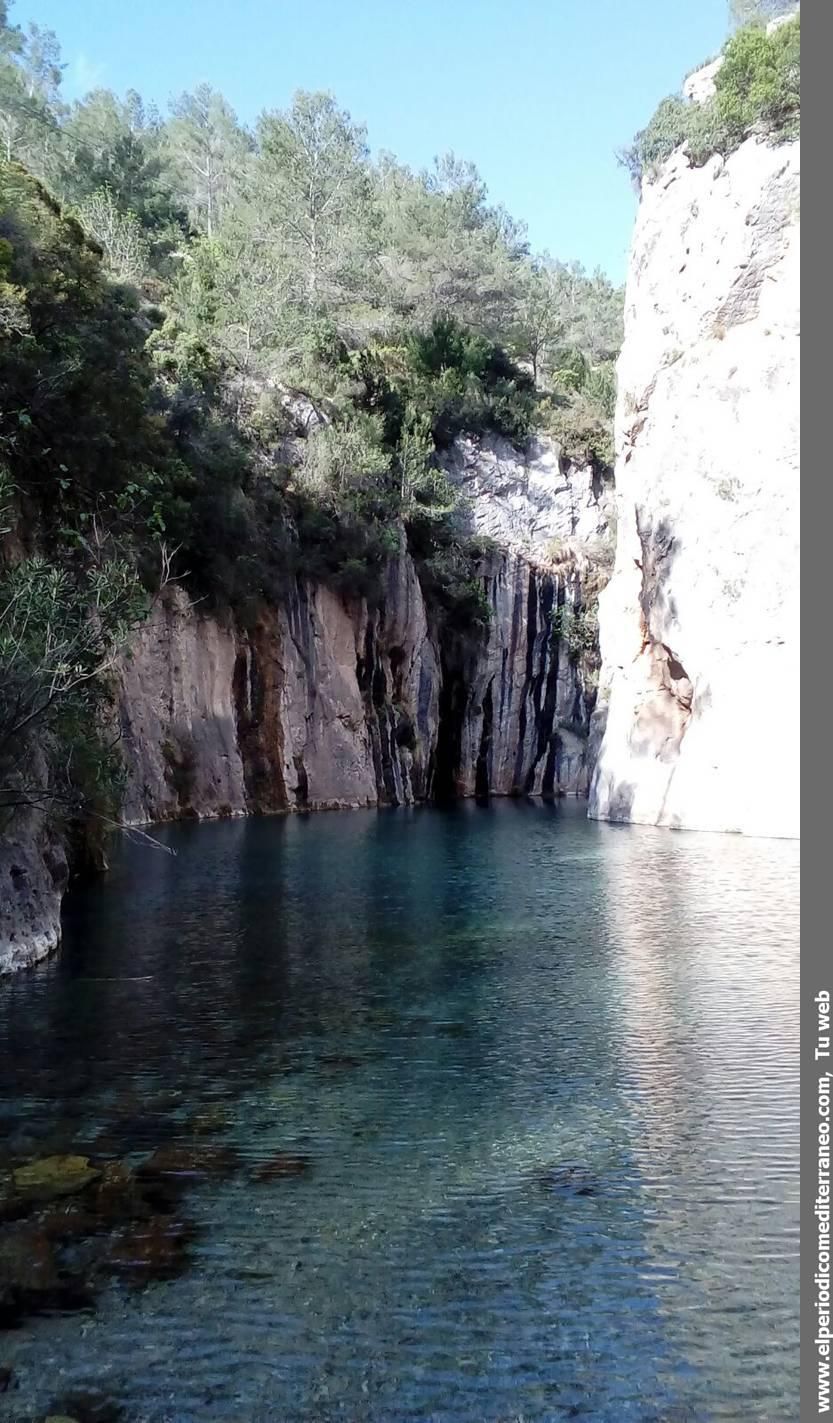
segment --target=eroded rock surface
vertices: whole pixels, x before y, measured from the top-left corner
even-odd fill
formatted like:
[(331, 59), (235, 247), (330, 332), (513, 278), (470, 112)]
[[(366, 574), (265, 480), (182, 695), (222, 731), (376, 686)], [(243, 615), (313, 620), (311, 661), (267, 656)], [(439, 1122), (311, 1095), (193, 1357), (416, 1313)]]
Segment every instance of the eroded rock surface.
[[(775, 146), (753, 137), (727, 159), (716, 156), (698, 170), (679, 152), (644, 186), (631, 257), (616, 421), (618, 542), (614, 576), (601, 598), (602, 680), (596, 730), (602, 745), (591, 788), (590, 815), (613, 820), (779, 836), (798, 834), (799, 144)], [(785, 733), (794, 755), (782, 755)]]

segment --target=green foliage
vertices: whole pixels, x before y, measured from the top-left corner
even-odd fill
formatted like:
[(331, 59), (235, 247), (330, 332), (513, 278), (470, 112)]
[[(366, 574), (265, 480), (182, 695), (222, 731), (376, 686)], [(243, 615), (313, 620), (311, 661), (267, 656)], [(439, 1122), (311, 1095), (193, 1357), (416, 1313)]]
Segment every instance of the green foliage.
[(120, 210), (112, 191), (108, 186), (98, 190), (82, 201), (78, 209), (78, 216), (82, 227), (89, 237), (101, 248), (109, 274), (117, 281), (138, 282), (149, 267), (150, 247), (135, 213)]
[[(478, 170), (449, 153), (419, 174), (385, 156), (372, 160), (363, 128), (327, 94), (298, 93), (287, 110), (264, 114), (250, 133), (220, 94), (203, 85), (177, 98), (163, 116), (131, 90), (123, 100), (100, 88), (70, 106), (61, 99), (61, 48), (51, 31), (13, 26), (0, 0), (0, 460), (12, 489), (0, 527), (10, 531), (20, 572), (0, 563), (3, 603), (0, 668), (13, 688), (22, 677), (50, 756), (49, 793), (77, 816), (84, 805), (102, 821), (118, 801), (118, 750), (90, 730), (107, 724), (108, 668), (127, 627), (168, 574), (183, 579), (196, 595), (249, 623), (297, 577), (326, 580), (348, 598), (380, 599), (386, 562), (407, 538), (435, 616), (456, 633), (480, 636), (490, 614), (481, 572), (485, 545), (462, 537), (459, 497), (437, 456), (458, 434), (498, 432), (522, 446), (537, 418), (541, 391), (566, 448), (607, 460), (612, 409), (609, 376), (621, 336), (621, 293), (600, 274), (529, 253), (523, 229), (489, 199)], [(55, 706), (39, 702), (58, 648), (83, 675), (77, 685), (60, 670)]]
[(754, 27), (741, 30), (731, 39), (724, 52), (723, 63), (716, 74), (714, 103), (718, 123), (732, 144), (739, 143), (754, 127), (781, 138), (797, 136), (800, 113), (800, 18), (796, 16), (777, 27), (772, 34)]
[(800, 123), (800, 18), (797, 14), (770, 33), (754, 24), (738, 31), (724, 47), (722, 63), (715, 76), (715, 94), (702, 104), (676, 96), (663, 99), (647, 127), (639, 132), (621, 160), (636, 180), (653, 171), (684, 143), (692, 163), (702, 165), (714, 152), (729, 154), (752, 132), (760, 132), (777, 141), (797, 137)]
[(48, 526), (57, 531), (80, 507), (91, 513), (99, 494), (123, 491), (127, 484), (141, 482), (163, 453), (154, 406), (152, 372), (143, 352), (145, 337), (134, 296), (125, 288), (110, 285), (103, 274), (99, 252), (88, 243), (78, 223), (65, 216), (46, 192), (17, 165), (0, 164), (0, 275), (5, 291), (6, 329), (0, 342), (0, 453), (11, 465), (16, 484), (41, 510)]
[(612, 469), (614, 459), (613, 438), (613, 419), (616, 391), (614, 362), (608, 360), (594, 364), (579, 350), (573, 348), (559, 351), (550, 394), (540, 404), (539, 417), (544, 427), (559, 442), (566, 457), (580, 465), (590, 464), (600, 470)]
[(598, 613), (595, 607), (574, 607), (565, 603), (554, 610), (550, 618), (551, 636), (554, 641), (562, 642), (567, 648), (570, 659), (575, 662), (579, 661), (584, 654), (592, 653), (598, 648)]
[(428, 330), (413, 332), (407, 347), (408, 366), (413, 376), (413, 388), (419, 404), (430, 415), (435, 443), (440, 447), (447, 446), (462, 431), (479, 432), (494, 430), (521, 444), (529, 437), (535, 406), (535, 392), (533, 379), (515, 364), (503, 349), (476, 333), (466, 330), (451, 316), (436, 317)]
[(427, 601), (445, 628), (452, 632), (478, 638), (485, 634), (491, 618), (491, 606), (480, 569), (486, 548), (483, 540), (455, 538), (437, 547), (429, 557), (418, 561), (420, 581)]
[[(103, 726), (108, 697), (107, 674), (126, 635), (146, 611), (147, 601), (133, 569), (118, 557), (103, 557), (79, 573), (41, 558), (30, 558), (0, 573), (0, 817), (6, 817), (17, 807), (30, 804), (59, 805), (63, 815), (99, 823), (119, 813), (119, 760)], [(42, 765), (32, 751), (35, 736), (42, 754)]]

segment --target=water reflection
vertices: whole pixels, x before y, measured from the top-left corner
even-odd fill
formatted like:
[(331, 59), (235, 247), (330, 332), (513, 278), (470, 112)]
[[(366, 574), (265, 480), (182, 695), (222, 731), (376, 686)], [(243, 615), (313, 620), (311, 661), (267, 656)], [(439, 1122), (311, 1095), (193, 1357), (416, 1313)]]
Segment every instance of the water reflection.
[[(192, 1270), (137, 1294), (109, 1286), (83, 1329), (76, 1316), (32, 1321), (4, 1348), (21, 1382), (10, 1418), (48, 1406), (53, 1378), (108, 1384), (136, 1419), (161, 1420), (462, 1420), (782, 1419), (795, 1411), (797, 1349), (795, 1197), (796, 851), (793, 845), (590, 825), (576, 806), (505, 805), (180, 826), (162, 831), (177, 857), (125, 845), (106, 884), (78, 895), (67, 916), (67, 945), (60, 959), (10, 983), (0, 999), (0, 1049), (8, 1141), (20, 1152), (115, 1138), (129, 1163), (165, 1141), (190, 1141), (195, 1116), (221, 1103), (214, 1136), (240, 1151), (242, 1170), (194, 1189), (189, 1206), (201, 1229)], [(259, 1185), (252, 1176), (277, 1153), (309, 1157), (311, 1170)]]

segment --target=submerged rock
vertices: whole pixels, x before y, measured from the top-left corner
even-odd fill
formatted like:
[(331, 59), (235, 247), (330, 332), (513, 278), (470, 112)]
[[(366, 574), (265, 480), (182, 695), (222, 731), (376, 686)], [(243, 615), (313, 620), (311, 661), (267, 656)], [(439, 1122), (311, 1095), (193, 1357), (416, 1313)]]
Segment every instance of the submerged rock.
[(97, 1390), (72, 1390), (51, 1405), (50, 1411), (45, 1423), (87, 1423), (121, 1423), (124, 1418), (124, 1408), (111, 1397)]
[(0, 1326), (13, 1327), (19, 1324), (26, 1315), (55, 1310), (71, 1310), (88, 1307), (92, 1302), (92, 1294), (84, 1281), (62, 1269), (55, 1248), (45, 1234), (35, 1226), (8, 1228), (0, 1237)]
[(217, 1134), (229, 1129), (232, 1124), (232, 1119), (227, 1109), (219, 1105), (213, 1105), (205, 1108), (196, 1113), (188, 1119), (186, 1126), (188, 1131), (197, 1136)]
[(578, 1164), (544, 1166), (536, 1172), (535, 1179), (541, 1189), (548, 1192), (570, 1196), (591, 1196), (599, 1193), (599, 1180), (588, 1167)]
[(173, 1144), (160, 1147), (137, 1169), (137, 1179), (143, 1183), (157, 1179), (172, 1178), (194, 1181), (231, 1174), (239, 1166), (239, 1155), (233, 1147), (222, 1145)]
[(150, 1208), (143, 1196), (140, 1184), (136, 1177), (121, 1161), (107, 1162), (102, 1168), (99, 1179), (88, 1195), (90, 1211), (104, 1224), (142, 1217), (150, 1215)]
[(189, 1261), (187, 1247), (193, 1237), (193, 1230), (186, 1222), (169, 1216), (154, 1216), (146, 1222), (121, 1233), (111, 1243), (104, 1260), (106, 1267), (138, 1284), (144, 1284), (151, 1280), (172, 1278), (188, 1267)]
[(258, 1166), (252, 1174), (255, 1181), (266, 1182), (299, 1176), (311, 1169), (312, 1161), (308, 1155), (304, 1154), (287, 1153), (279, 1154)]
[(43, 1158), (16, 1169), (12, 1173), (13, 1187), (19, 1195), (34, 1201), (40, 1200), (45, 1201), (79, 1192), (98, 1178), (101, 1173), (97, 1168), (91, 1166), (88, 1157), (72, 1155), (56, 1155)]
[(218, 1179), (232, 1174), (239, 1165), (239, 1156), (234, 1148), (222, 1145), (172, 1144), (160, 1147), (137, 1169), (136, 1178), (142, 1197), (158, 1211), (169, 1212), (175, 1209), (186, 1190), (209, 1179)]
[(84, 1239), (93, 1234), (99, 1229), (99, 1222), (86, 1203), (80, 1200), (73, 1200), (65, 1204), (57, 1206), (38, 1216), (37, 1221), (38, 1227), (49, 1240), (62, 1243)]
[(364, 1065), (368, 1058), (347, 1054), (325, 1054), (318, 1059), (320, 1067), (328, 1072), (336, 1072), (358, 1068)]

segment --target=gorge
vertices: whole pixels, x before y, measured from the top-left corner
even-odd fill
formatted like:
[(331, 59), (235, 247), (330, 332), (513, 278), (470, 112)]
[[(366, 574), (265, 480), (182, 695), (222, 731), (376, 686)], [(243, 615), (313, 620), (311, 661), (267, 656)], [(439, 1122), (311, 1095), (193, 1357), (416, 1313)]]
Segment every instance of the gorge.
[[(180, 587), (165, 592), (121, 661), (117, 714), (127, 775), (122, 812), (125, 823), (299, 809), (406, 804), (458, 795), (589, 794), (592, 817), (762, 834), (795, 835), (795, 776), (774, 786), (767, 774), (767, 721), (737, 716), (749, 686), (796, 682), (798, 143), (776, 146), (753, 136), (725, 160), (717, 155), (699, 169), (678, 153), (645, 181), (632, 253), (616, 422), (616, 521), (612, 479), (566, 461), (553, 441), (538, 437), (525, 457), (500, 438), (458, 439), (447, 469), (467, 500), (472, 531), (495, 541), (476, 569), (490, 610), (484, 632), (467, 639), (437, 633), (404, 538), (385, 566), (383, 596), (375, 608), (300, 580), (288, 600), (241, 629), (232, 616), (207, 613)], [(0, 851), (3, 881), (2, 960), (10, 966), (32, 961), (56, 946), (66, 870), (62, 849), (34, 814)], [(616, 572), (601, 596), (602, 696), (595, 711), (597, 668), (559, 636), (561, 610), (575, 622), (585, 607), (582, 577), (593, 582), (616, 541)]]
[[(181, 585), (167, 588), (119, 661), (115, 715), (126, 773), (119, 818), (129, 826), (170, 819), (354, 806), (399, 805), (471, 795), (587, 795), (593, 818), (789, 836), (797, 833), (797, 777), (768, 775), (770, 728), (765, 717), (738, 715), (750, 687), (796, 684), (797, 577), (798, 145), (751, 136), (725, 159), (717, 153), (699, 168), (680, 150), (645, 178), (631, 258), (616, 416), (616, 476), (574, 464), (551, 437), (535, 436), (525, 454), (500, 435), (459, 436), (444, 459), (449, 481), (463, 498), (469, 532), (488, 540), (472, 568), (485, 600), (484, 623), (463, 635), (439, 629), (401, 525), (373, 605), (303, 577), (243, 627), (232, 612), (210, 612)], [(0, 851), (3, 886), (0, 961), (11, 968), (35, 960), (56, 946), (67, 870), (63, 846), (36, 809), (20, 817)], [(596, 602), (601, 622), (601, 694), (597, 702)], [(710, 69), (704, 84), (690, 83), (702, 103), (714, 87)]]
[[(379, 149), (330, 92), (306, 92), (253, 118), (202, 81), (165, 107), (100, 87), (76, 98), (57, 37), (0, 3), (0, 1076), (0, 1421), (26, 1423), (734, 1423), (795, 1417), (798, 1388), (798, 292), (800, 17), (781, 0), (730, 0), (731, 35), (618, 155), (639, 193), (626, 285), (533, 248), (525, 227), (491, 199), (479, 171), (450, 152), (418, 171)], [(394, 25), (367, 24), (359, 70), (427, 125), (430, 96), (491, 132), (482, 81), (506, 55), (505, 22), (471, 5), (466, 46), (454, 47), (418, 6)], [(229, 17), (173, 0), (151, 55), (154, 84), (183, 17), (225, 71), (243, 38), (247, 91), (263, 55), (304, 53), (316, 75), (372, 8), (361, 1), (310, 34), (315, 13)], [(601, 57), (632, 40), (630, 14), (577, 6), (592, 83), (543, 85), (572, 157), (590, 194), (589, 134), (609, 99)], [(552, 18), (544, 4), (512, 15), (513, 43), (532, 75)], [(517, 163), (536, 135), (488, 86), (487, 102)], [(423, 44), (402, 64), (408, 25)], [(627, 53), (641, 65), (654, 31)]]

